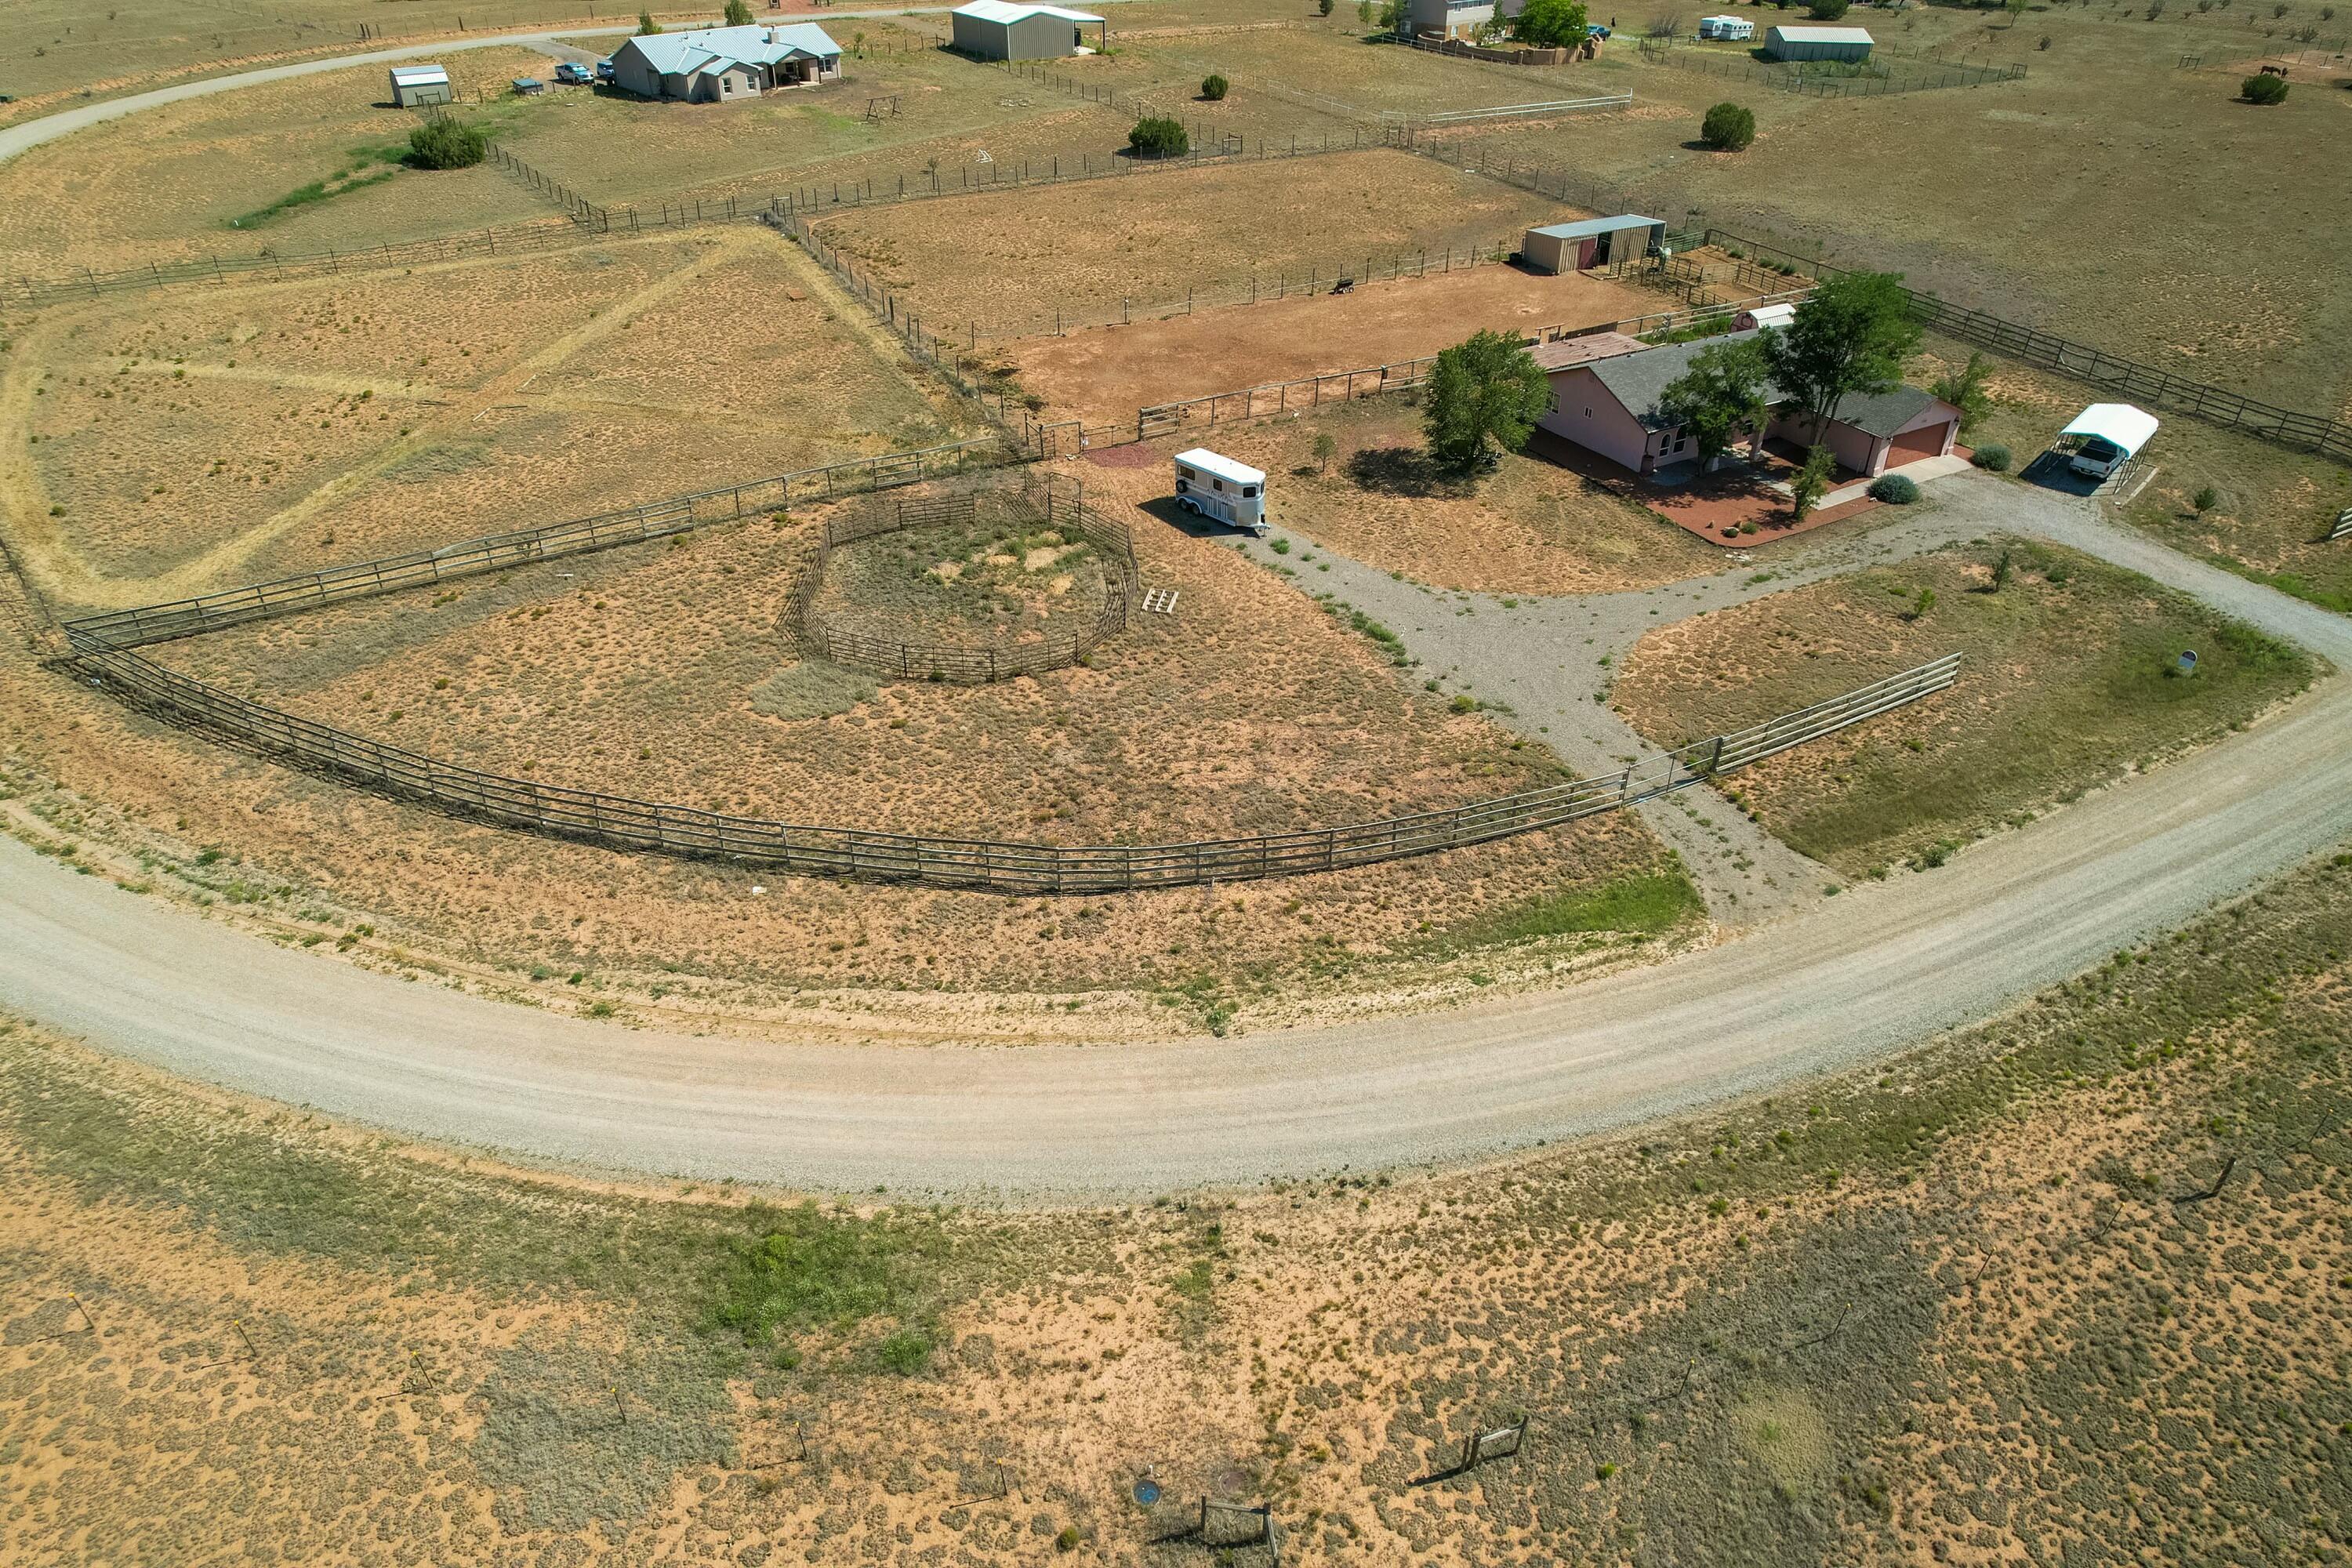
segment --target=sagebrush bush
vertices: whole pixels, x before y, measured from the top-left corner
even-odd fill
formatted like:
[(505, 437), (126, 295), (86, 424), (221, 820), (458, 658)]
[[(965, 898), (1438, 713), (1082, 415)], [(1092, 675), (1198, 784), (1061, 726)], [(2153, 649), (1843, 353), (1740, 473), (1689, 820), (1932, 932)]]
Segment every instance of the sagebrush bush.
[(485, 130), (441, 118), (415, 128), (409, 135), (409, 162), (418, 168), (436, 170), (455, 169), (480, 164), (486, 157), (488, 137)]
[(1704, 114), (1701, 139), (1710, 148), (1726, 151), (1739, 151), (1750, 146), (1755, 137), (1755, 119), (1751, 110), (1727, 101), (1715, 104)]
[(1871, 485), (1868, 493), (1873, 500), (1894, 504), (1908, 504), (1916, 501), (1919, 496), (1918, 487), (1910, 478), (1897, 474), (1888, 474), (1881, 477)]
[(1994, 472), (2007, 472), (2012, 461), (2010, 448), (1999, 443), (1990, 443), (1975, 448), (1971, 459), (1977, 467)]

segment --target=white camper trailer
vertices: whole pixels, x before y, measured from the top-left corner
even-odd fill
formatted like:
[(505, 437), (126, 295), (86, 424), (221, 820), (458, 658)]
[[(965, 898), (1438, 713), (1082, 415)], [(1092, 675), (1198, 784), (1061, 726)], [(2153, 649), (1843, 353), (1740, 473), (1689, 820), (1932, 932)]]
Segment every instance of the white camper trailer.
[(1755, 26), (1753, 21), (1736, 16), (1726, 15), (1700, 18), (1697, 37), (1702, 40), (1747, 41), (1755, 37)]
[(1192, 448), (1175, 457), (1175, 485), (1178, 505), (1184, 510), (1262, 535), (1267, 529), (1265, 513), (1265, 473), (1203, 448)]

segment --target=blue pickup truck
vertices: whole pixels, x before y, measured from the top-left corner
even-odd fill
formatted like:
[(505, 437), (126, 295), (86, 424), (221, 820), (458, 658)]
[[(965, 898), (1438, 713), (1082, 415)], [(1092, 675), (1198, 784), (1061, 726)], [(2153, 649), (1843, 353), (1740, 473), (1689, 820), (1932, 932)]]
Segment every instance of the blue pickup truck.
[(554, 76), (557, 82), (568, 85), (586, 85), (592, 83), (593, 79), (588, 68), (576, 62), (565, 61), (556, 67)]

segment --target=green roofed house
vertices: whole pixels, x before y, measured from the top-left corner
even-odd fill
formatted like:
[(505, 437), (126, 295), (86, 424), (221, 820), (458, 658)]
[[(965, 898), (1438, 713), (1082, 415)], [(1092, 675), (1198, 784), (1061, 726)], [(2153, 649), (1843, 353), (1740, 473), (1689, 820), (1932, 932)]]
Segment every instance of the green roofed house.
[(1858, 63), (1868, 59), (1874, 46), (1873, 37), (1864, 28), (1855, 26), (1795, 25), (1772, 26), (1767, 30), (1764, 49), (1769, 58), (1784, 61), (1807, 61), (1824, 60)]
[(1094, 28), (1097, 47), (1107, 40), (1107, 24), (1101, 16), (1050, 5), (1020, 3), (1011, 0), (972, 0), (951, 12), (952, 47), (961, 52), (989, 59), (1013, 60), (1058, 58), (1088, 51), (1087, 28)]

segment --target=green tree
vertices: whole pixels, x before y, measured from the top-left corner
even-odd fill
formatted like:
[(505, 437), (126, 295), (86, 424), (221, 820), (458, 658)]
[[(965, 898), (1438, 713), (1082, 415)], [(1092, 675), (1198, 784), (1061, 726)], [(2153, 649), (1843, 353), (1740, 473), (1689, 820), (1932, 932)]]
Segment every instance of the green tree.
[(1963, 436), (1974, 429), (1990, 413), (1991, 400), (1985, 387), (1990, 369), (1982, 353), (1972, 351), (1963, 369), (1937, 378), (1929, 388), (1934, 395), (1958, 409), (1960, 413), (1959, 430)]
[(1742, 434), (1759, 437), (1769, 417), (1769, 368), (1762, 338), (1751, 338), (1707, 346), (1694, 356), (1686, 371), (1665, 387), (1658, 401), (1662, 416), (1690, 433), (1706, 467), (1729, 449)]
[(1921, 333), (1899, 274), (1852, 272), (1823, 281), (1796, 310), (1789, 328), (1764, 338), (1774, 383), (1810, 416), (1810, 434), (1815, 438), (1844, 397), (1886, 392), (1900, 384), (1904, 361), (1916, 348)]
[(1755, 135), (1755, 119), (1751, 110), (1725, 100), (1710, 107), (1703, 118), (1701, 138), (1710, 148), (1727, 151), (1741, 151), (1752, 144)]
[(2248, 103), (2261, 105), (2273, 105), (2284, 101), (2288, 93), (2288, 83), (2284, 77), (2267, 74), (2258, 74), (2242, 79), (2241, 90), (2242, 98)]
[(1915, 621), (1922, 617), (1935, 607), (1938, 601), (1933, 588), (1922, 587), (1917, 593), (1912, 607), (1905, 618)]
[(1337, 450), (1336, 438), (1328, 431), (1320, 431), (1315, 437), (1312, 443), (1312, 452), (1318, 462), (1319, 472), (1328, 472), (1328, 462)]
[(1851, 0), (1809, 0), (1808, 16), (1816, 21), (1833, 22), (1842, 18), (1849, 12)]
[(1528, 0), (1524, 8), (1512, 23), (1513, 37), (1530, 47), (1553, 48), (1572, 48), (1581, 47), (1587, 36), (1589, 20), (1586, 6), (1578, 0)]
[(1221, 74), (1212, 74), (1203, 79), (1201, 86), (1201, 98), (1212, 101), (1220, 101), (1226, 98), (1230, 89), (1229, 81)]
[(1407, 26), (1407, 0), (1384, 0), (1380, 11), (1379, 25), (1381, 30), (1393, 34), (1402, 35)]
[(2010, 26), (2014, 27), (2028, 8), (2029, 0), (2003, 0), (2004, 8), (2010, 18)]
[(641, 10), (635, 35), (641, 37), (661, 35), (664, 30), (661, 25), (655, 21), (649, 10)]
[(723, 12), (724, 25), (730, 27), (751, 26), (753, 20), (753, 15), (746, 0), (727, 0)]
[(1318, 0), (1318, 12), (1319, 16), (1328, 17), (1334, 11), (1334, 0)]
[(1163, 158), (1181, 156), (1189, 151), (1189, 135), (1184, 126), (1175, 119), (1163, 116), (1145, 116), (1138, 121), (1130, 131), (1129, 144), (1131, 152), (1139, 157)]
[(1808, 450), (1806, 458), (1790, 480), (1792, 519), (1800, 525), (1808, 518), (1828, 489), (1830, 479), (1834, 469), (1834, 458), (1828, 447), (1817, 445)]
[(486, 158), (488, 137), (484, 130), (441, 117), (415, 128), (410, 132), (407, 162), (416, 168), (431, 170), (446, 170), (478, 165)]
[(1549, 379), (1517, 337), (1486, 329), (1440, 353), (1428, 382), (1424, 424), (1429, 452), (1441, 468), (1466, 473), (1488, 458), (1492, 447), (1514, 451), (1522, 447), (1551, 400)]

